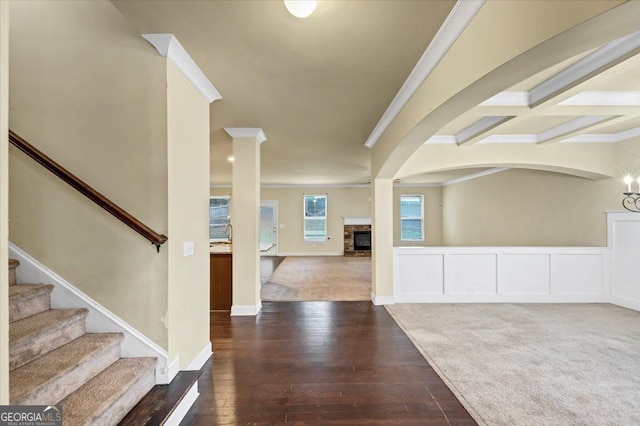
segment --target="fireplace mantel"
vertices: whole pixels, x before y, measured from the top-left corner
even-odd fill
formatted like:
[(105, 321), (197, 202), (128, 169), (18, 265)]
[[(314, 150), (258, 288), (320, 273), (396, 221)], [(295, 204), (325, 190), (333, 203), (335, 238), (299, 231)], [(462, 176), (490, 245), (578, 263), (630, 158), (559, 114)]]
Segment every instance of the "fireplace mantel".
[(344, 221), (344, 225), (371, 225), (371, 218), (369, 217), (343, 217)]

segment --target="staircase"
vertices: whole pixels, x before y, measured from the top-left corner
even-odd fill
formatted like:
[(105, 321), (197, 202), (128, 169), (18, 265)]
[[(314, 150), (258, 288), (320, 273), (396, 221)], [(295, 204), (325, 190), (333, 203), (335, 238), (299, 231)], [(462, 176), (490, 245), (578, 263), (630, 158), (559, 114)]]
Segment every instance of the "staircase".
[(124, 336), (119, 333), (86, 333), (85, 320), (88, 313), (87, 309), (51, 309), (50, 295), (54, 286), (45, 284), (17, 284), (16, 271), (19, 261), (11, 259), (9, 265), (10, 374), (10, 403), (22, 405), (61, 405), (64, 425), (117, 425), (155, 384), (155, 358), (121, 358), (120, 344)]

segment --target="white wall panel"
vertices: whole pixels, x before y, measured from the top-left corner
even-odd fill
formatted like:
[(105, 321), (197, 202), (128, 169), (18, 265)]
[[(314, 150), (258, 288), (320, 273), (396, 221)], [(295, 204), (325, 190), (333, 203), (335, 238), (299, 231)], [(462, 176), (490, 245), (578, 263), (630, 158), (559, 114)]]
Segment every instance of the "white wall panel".
[(504, 254), (501, 260), (500, 293), (507, 294), (550, 294), (550, 254)]
[[(396, 303), (409, 303), (413, 302), (476, 303), (511, 302), (516, 303), (603, 303), (609, 301), (609, 249), (602, 247), (395, 247), (394, 252), (394, 299)], [(623, 288), (632, 288), (640, 293), (640, 286)]]
[(552, 294), (559, 294), (580, 295), (589, 294), (603, 294), (604, 290), (603, 286), (604, 280), (604, 256), (596, 254), (555, 254), (552, 259)]
[(396, 295), (401, 296), (432, 294), (443, 294), (444, 277), (443, 266), (443, 254), (423, 255), (408, 255), (398, 258), (395, 265), (396, 271), (396, 282), (400, 282), (404, 284), (395, 290)]
[(496, 294), (497, 290), (497, 279), (496, 258), (496, 254), (451, 254), (448, 271), (450, 277), (447, 281), (445, 291), (450, 294), (464, 294), (468, 293), (477, 294)]
[(631, 309), (640, 310), (640, 274), (637, 269), (640, 262), (640, 214), (628, 212), (616, 212), (607, 214), (608, 222), (608, 244), (611, 251), (611, 280), (612, 284), (611, 295), (611, 302)]

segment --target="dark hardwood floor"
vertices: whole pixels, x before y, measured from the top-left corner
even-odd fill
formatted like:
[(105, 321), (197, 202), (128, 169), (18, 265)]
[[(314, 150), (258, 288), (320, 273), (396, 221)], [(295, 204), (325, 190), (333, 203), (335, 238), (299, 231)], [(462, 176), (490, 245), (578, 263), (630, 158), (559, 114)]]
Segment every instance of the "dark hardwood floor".
[(340, 424), (349, 425), (477, 425), (464, 408), (424, 359), (383, 307), (375, 306), (368, 302), (268, 302), (257, 317), (231, 317), (223, 313), (211, 313), (211, 337), (213, 345), (213, 356), (204, 367), (199, 382), (200, 396), (183, 421), (181, 425), (262, 425), (285, 424), (308, 425)]

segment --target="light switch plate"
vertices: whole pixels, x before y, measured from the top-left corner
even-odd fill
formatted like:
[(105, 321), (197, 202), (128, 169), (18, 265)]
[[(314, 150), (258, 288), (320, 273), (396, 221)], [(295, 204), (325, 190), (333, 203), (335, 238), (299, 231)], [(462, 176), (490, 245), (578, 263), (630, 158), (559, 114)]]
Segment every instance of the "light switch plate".
[(183, 253), (184, 257), (186, 257), (194, 255), (194, 242), (192, 241), (185, 241), (183, 244)]

